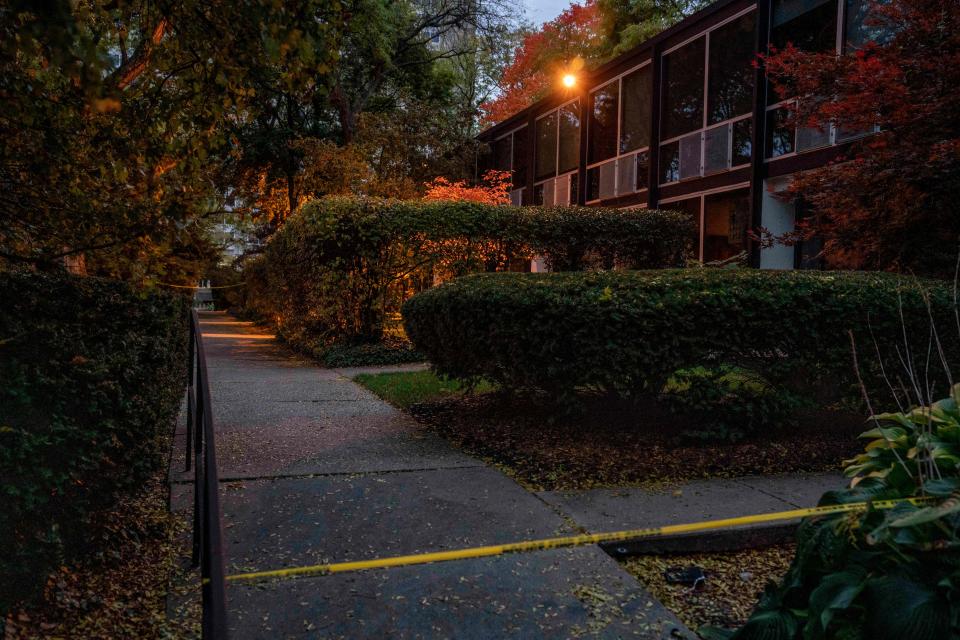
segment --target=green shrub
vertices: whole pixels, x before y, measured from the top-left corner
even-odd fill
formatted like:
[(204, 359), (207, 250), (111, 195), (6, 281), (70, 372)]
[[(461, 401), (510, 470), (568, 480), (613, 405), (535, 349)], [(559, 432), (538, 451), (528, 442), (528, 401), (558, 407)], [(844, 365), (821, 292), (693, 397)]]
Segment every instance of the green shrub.
[(341, 367), (383, 365), (392, 365), (417, 362), (421, 362), (426, 358), (412, 347), (407, 341), (387, 340), (383, 342), (357, 345), (337, 343), (321, 348), (314, 356), (327, 367)]
[(824, 638), (860, 638), (874, 640), (935, 640), (960, 637), (960, 469), (960, 385), (956, 385), (947, 399), (908, 412), (878, 415), (876, 427), (861, 436), (869, 440), (864, 453), (847, 463), (846, 474), (854, 479), (850, 489), (826, 493), (820, 505), (842, 504), (877, 499), (934, 498), (934, 504), (916, 506), (908, 503), (889, 509), (835, 514), (807, 520), (800, 528), (797, 555), (781, 584), (768, 587), (748, 622), (736, 632), (705, 628), (701, 633), (706, 638), (744, 640), (814, 640)]
[(752, 371), (727, 365), (712, 368), (698, 367), (676, 371), (668, 381), (660, 396), (667, 406), (688, 421), (688, 426), (684, 431), (686, 435), (705, 440), (737, 441), (761, 431), (791, 423), (796, 412), (804, 403), (793, 394), (776, 388)]
[(375, 342), (383, 336), (385, 317), (398, 311), (403, 300), (441, 280), (472, 272), (514, 270), (531, 257), (543, 256), (554, 269), (575, 270), (617, 266), (654, 268), (683, 265), (693, 226), (685, 214), (654, 211), (630, 211), (580, 207), (522, 208), (463, 202), (390, 201), (375, 199), (330, 198), (309, 203), (273, 237), (262, 258), (247, 266), (248, 308), (278, 324), (279, 333), (294, 346), (340, 342)]
[[(570, 396), (577, 387), (599, 388), (623, 394), (659, 394), (676, 371), (698, 367), (735, 366), (750, 370), (778, 390), (790, 390), (812, 398), (823, 390), (857, 394), (849, 331), (863, 354), (875, 355), (874, 338), (888, 365), (897, 362), (896, 347), (903, 348), (904, 331), (898, 310), (902, 300), (906, 334), (923, 342), (911, 352), (916, 370), (924, 370), (930, 326), (924, 295), (914, 280), (881, 273), (802, 272), (693, 269), (638, 272), (608, 272), (577, 274), (483, 274), (464, 277), (419, 294), (406, 302), (403, 309), (406, 331), (416, 348), (426, 354), (439, 373), (460, 379), (485, 378), (499, 383), (504, 389), (539, 389), (557, 397)], [(950, 287), (945, 283), (925, 281), (933, 315), (944, 328), (953, 322)], [(875, 358), (861, 358), (864, 378), (872, 390), (885, 390)], [(958, 343), (940, 336), (948, 353), (957, 353)]]
[(0, 426), (0, 576), (0, 612), (42, 586), (46, 573), (64, 560), (107, 550), (97, 548), (99, 537), (91, 515), (114, 504), (117, 496), (138, 490), (148, 476), (162, 468), (185, 383), (188, 298), (173, 294), (136, 292), (122, 283), (90, 278), (0, 272)]

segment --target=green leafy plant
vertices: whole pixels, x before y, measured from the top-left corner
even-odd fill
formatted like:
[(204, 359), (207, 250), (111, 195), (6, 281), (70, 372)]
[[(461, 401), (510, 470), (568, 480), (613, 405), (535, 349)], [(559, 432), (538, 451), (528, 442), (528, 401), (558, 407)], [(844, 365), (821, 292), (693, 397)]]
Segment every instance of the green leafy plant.
[(652, 268), (683, 265), (693, 229), (688, 217), (680, 213), (653, 211), (629, 211), (581, 207), (523, 208), (468, 202), (424, 201), (396, 201), (367, 198), (331, 198), (310, 202), (271, 239), (263, 257), (246, 265), (247, 309), (277, 324), (279, 333), (294, 346), (314, 351), (335, 343), (368, 343), (382, 340), (388, 315), (398, 312), (403, 301), (438, 282), (468, 273), (520, 269), (534, 256), (542, 256), (553, 269), (580, 270), (618, 266)]
[(710, 368), (701, 366), (678, 370), (671, 376), (660, 395), (660, 399), (673, 411), (689, 420), (689, 427), (683, 431), (689, 437), (707, 440), (737, 441), (761, 431), (787, 425), (794, 413), (805, 402), (793, 394), (779, 390), (757, 374), (744, 368), (725, 365)]
[(868, 442), (863, 453), (847, 463), (845, 471), (852, 479), (850, 489), (826, 493), (820, 503), (826, 505), (882, 499), (929, 498), (931, 502), (825, 516), (807, 520), (800, 529), (797, 556), (781, 584), (769, 586), (749, 621), (738, 631), (702, 629), (704, 638), (746, 640), (805, 640), (851, 638), (877, 640), (939, 640), (960, 635), (960, 412), (960, 385), (953, 386), (949, 397), (925, 406), (872, 416), (875, 427), (862, 435)]
[[(545, 392), (555, 398), (569, 397), (581, 389), (600, 389), (626, 396), (660, 393), (677, 372), (697, 367), (733, 367), (749, 371), (771, 387), (771, 393), (792, 393), (804, 398), (857, 397), (859, 388), (851, 357), (851, 334), (864, 349), (876, 339), (876, 351), (895, 362), (904, 329), (899, 317), (889, 312), (902, 304), (909, 335), (928, 335), (930, 313), (944, 323), (953, 321), (952, 292), (948, 284), (877, 273), (689, 269), (649, 271), (541, 274), (482, 274), (463, 277), (411, 297), (402, 309), (407, 334), (441, 374), (462, 379), (487, 378), (505, 390)], [(879, 362), (869, 361), (860, 372), (870, 390), (887, 389)], [(960, 338), (944, 339), (943, 349), (953, 357), (960, 352)], [(915, 369), (922, 370), (925, 352), (911, 354)], [(929, 381), (943, 390), (946, 378), (942, 374)]]
[(117, 498), (140, 490), (144, 481), (163, 466), (185, 383), (188, 297), (160, 292), (147, 293), (114, 281), (43, 274), (0, 272), (0, 471), (0, 604), (1, 613), (16, 600), (26, 598), (42, 586), (47, 573), (59, 563), (77, 556), (102, 553), (95, 514), (116, 504)]

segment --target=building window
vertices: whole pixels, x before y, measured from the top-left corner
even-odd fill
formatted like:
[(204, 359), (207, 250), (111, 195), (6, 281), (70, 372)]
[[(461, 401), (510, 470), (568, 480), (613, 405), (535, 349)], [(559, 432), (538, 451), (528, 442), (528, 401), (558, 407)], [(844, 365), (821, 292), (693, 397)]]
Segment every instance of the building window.
[(701, 206), (702, 196), (696, 196), (694, 197), (680, 200), (668, 203), (661, 203), (658, 208), (662, 210), (676, 211), (687, 214), (695, 223), (691, 239), (693, 246), (693, 253), (695, 258), (699, 259), (700, 251), (700, 238)]
[(679, 140), (660, 146), (660, 169), (659, 173), (661, 183), (668, 183), (680, 180), (680, 157)]
[(588, 158), (586, 196), (588, 203), (632, 194), (648, 187), (649, 155), (652, 109), (651, 65), (645, 63), (640, 67), (629, 71), (592, 92), (588, 139)]
[(788, 43), (801, 50), (812, 52), (827, 52), (836, 50), (838, 5), (837, 0), (774, 0), (772, 7), (770, 42), (772, 46), (778, 50), (783, 50)]
[(493, 168), (500, 171), (511, 171), (512, 147), (512, 135), (508, 135), (493, 142)]
[(536, 182), (533, 197), (534, 203), (547, 206), (566, 205), (577, 202), (576, 192), (570, 193), (577, 185), (576, 181), (571, 179), (571, 173), (576, 171), (579, 165), (580, 129), (580, 104), (576, 99), (541, 117), (536, 121), (535, 176)]
[(751, 161), (752, 153), (752, 118), (747, 118), (734, 123), (732, 127), (732, 131), (731, 166), (737, 166), (747, 164)]
[(591, 94), (592, 107), (590, 113), (588, 141), (588, 164), (602, 161), (615, 156), (617, 149), (617, 116), (619, 100), (619, 82), (615, 80)]
[(795, 150), (795, 128), (789, 124), (790, 112), (787, 107), (778, 107), (767, 111), (765, 133), (766, 131), (766, 157), (774, 158), (791, 153)]
[(622, 154), (648, 147), (650, 142), (652, 95), (652, 68), (649, 64), (626, 75), (622, 79), (622, 105), (620, 117), (619, 152)]
[(493, 169), (500, 171), (507, 171), (511, 173), (511, 181), (513, 188), (510, 194), (511, 203), (518, 206), (524, 202), (524, 189), (527, 178), (527, 153), (528, 127), (524, 126), (499, 138), (492, 143), (492, 149)]
[(536, 144), (535, 179), (539, 180), (556, 175), (557, 145), (557, 125), (558, 119), (557, 112), (555, 111), (536, 121)]
[(703, 124), (704, 61), (706, 42), (706, 37), (701, 37), (663, 57), (663, 86), (661, 139), (670, 139), (701, 128)]
[(522, 188), (526, 185), (527, 177), (527, 167), (529, 148), (529, 142), (528, 127), (524, 127), (512, 133), (512, 159), (513, 185), (518, 188)]
[(755, 12), (750, 12), (710, 32), (707, 109), (709, 123), (714, 124), (729, 120), (741, 115), (749, 114), (752, 110), (755, 68), (753, 68), (756, 24)]
[(636, 155), (636, 167), (635, 190), (640, 191), (649, 188), (649, 152), (641, 152)]
[(663, 100), (661, 161), (658, 175), (662, 184), (718, 173), (749, 164), (753, 150), (750, 138), (755, 72), (753, 65), (756, 24), (756, 10), (749, 9), (708, 31), (705, 35), (663, 56)]
[(580, 113), (579, 102), (573, 102), (559, 109), (559, 132), (557, 173), (561, 174), (576, 169), (579, 163), (580, 131)]
[(727, 260), (747, 250), (747, 234), (750, 224), (750, 208), (749, 189), (740, 189), (736, 190), (704, 196), (703, 217), (703, 262), (710, 262)]

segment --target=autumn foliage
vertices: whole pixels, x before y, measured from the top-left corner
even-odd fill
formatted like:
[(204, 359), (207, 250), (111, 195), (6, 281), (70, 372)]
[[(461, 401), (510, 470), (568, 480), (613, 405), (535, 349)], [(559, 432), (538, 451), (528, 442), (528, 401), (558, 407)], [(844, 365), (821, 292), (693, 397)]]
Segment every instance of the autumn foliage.
[(544, 24), (540, 30), (529, 33), (515, 53), (513, 61), (503, 72), (500, 83), (501, 91), (497, 98), (481, 105), (484, 123), (491, 124), (501, 121), (528, 106), (557, 86), (557, 80), (566, 68), (577, 61), (592, 60), (601, 46), (600, 17), (597, 0), (587, 0), (582, 4), (573, 4), (556, 18)]
[(470, 186), (464, 181), (452, 182), (443, 177), (438, 177), (425, 185), (426, 193), (423, 199), (429, 201), (466, 201), (487, 204), (506, 204), (510, 203), (511, 175), (509, 171), (490, 170), (484, 174), (481, 183), (475, 186)]
[(816, 238), (823, 241), (823, 256), (829, 265), (844, 268), (907, 270), (934, 275), (952, 276), (960, 232), (960, 39), (960, 4), (953, 0), (892, 0), (874, 4), (866, 26), (873, 40), (844, 55), (805, 52), (790, 46), (765, 58), (767, 74), (781, 96), (803, 96), (792, 119), (801, 126), (827, 128), (833, 124), (845, 132), (878, 132), (858, 139), (841, 161), (796, 175), (786, 196), (804, 200), (811, 214), (800, 222), (797, 233), (780, 239), (789, 243)]

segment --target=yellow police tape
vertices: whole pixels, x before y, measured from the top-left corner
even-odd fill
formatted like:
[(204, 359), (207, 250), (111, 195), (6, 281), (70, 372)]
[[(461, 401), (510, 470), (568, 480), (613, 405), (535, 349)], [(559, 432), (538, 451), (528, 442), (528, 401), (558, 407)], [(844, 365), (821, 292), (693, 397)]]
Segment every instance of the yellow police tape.
[(551, 538), (454, 550), (374, 559), (368, 560), (314, 565), (227, 575), (226, 580), (232, 582), (312, 576), (474, 558), (494, 556), (505, 554), (658, 537), (794, 519), (829, 514), (862, 510), (870, 506), (876, 509), (888, 509), (902, 503), (918, 505), (930, 502), (932, 498), (914, 498), (901, 500), (882, 500), (816, 507), (714, 520), (694, 523), (593, 534)]

